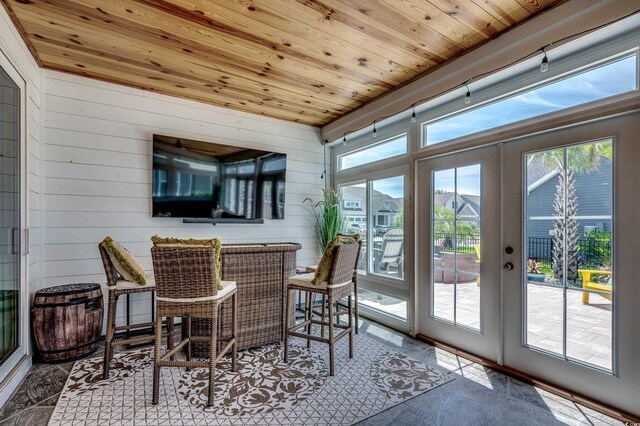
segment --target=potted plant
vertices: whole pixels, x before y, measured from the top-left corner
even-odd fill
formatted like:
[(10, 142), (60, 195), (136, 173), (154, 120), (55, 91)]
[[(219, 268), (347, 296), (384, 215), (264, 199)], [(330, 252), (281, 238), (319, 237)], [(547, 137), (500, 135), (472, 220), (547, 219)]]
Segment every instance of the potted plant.
[(533, 259), (528, 259), (527, 264), (527, 280), (534, 282), (544, 282), (545, 274), (541, 274), (537, 262)]
[(339, 233), (344, 232), (346, 222), (341, 207), (341, 195), (332, 188), (325, 188), (323, 191), (323, 196), (322, 200), (315, 202), (312, 198), (308, 197), (303, 200), (303, 203), (307, 203), (315, 219), (315, 226), (321, 253), (328, 243)]

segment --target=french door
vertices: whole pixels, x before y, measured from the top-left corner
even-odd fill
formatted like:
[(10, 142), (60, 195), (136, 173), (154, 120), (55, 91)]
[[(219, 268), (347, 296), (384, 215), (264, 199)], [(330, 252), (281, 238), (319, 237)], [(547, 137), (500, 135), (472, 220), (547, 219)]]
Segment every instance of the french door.
[(460, 348), (497, 362), (500, 356), (501, 339), (497, 313), (499, 309), (499, 273), (495, 267), (488, 267), (498, 263), (498, 235), (495, 231), (499, 224), (500, 183), (499, 146), (492, 146), (435, 158), (420, 162), (417, 170), (419, 186), (418, 209), (418, 247), (421, 258), (418, 264), (421, 284), (418, 288), (418, 331), (438, 340), (455, 344)]
[(418, 163), (418, 203), (417, 216), (420, 265), (418, 269), (417, 328), (418, 332), (522, 372), (637, 415), (640, 411), (640, 369), (638, 363), (640, 312), (640, 262), (636, 259), (640, 249), (640, 170), (637, 166), (640, 152), (637, 136), (640, 132), (640, 113), (636, 112), (486, 147), (425, 160)]
[[(640, 247), (640, 173), (636, 164), (640, 154), (637, 137), (640, 132), (640, 112), (543, 134), (504, 144), (503, 209), (510, 211), (503, 221), (502, 279), (504, 304), (504, 364), (515, 369), (635, 414), (640, 414), (640, 370), (638, 363), (640, 312), (637, 308), (640, 297), (640, 269), (637, 257)], [(504, 247), (514, 247), (512, 255), (504, 253)]]

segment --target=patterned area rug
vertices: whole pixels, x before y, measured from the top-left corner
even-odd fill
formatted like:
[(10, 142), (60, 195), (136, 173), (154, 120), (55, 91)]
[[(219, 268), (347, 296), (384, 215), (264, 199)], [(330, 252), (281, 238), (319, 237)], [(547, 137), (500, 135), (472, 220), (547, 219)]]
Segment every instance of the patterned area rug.
[(271, 345), (238, 353), (238, 373), (230, 372), (230, 360), (224, 359), (216, 368), (215, 406), (206, 409), (208, 369), (198, 369), (162, 368), (161, 373), (160, 402), (155, 406), (151, 404), (152, 380), (152, 348), (117, 354), (113, 362), (114, 367), (108, 380), (101, 380), (102, 358), (94, 358), (76, 362), (48, 425), (104, 424), (235, 425), (282, 425), (353, 424), (452, 380), (448, 374), (439, 372), (364, 335), (355, 336), (354, 359), (347, 358), (346, 338), (336, 346), (336, 376), (328, 376), (328, 347), (314, 342), (309, 350), (301, 340), (292, 339), (289, 364), (284, 363), (282, 345)]

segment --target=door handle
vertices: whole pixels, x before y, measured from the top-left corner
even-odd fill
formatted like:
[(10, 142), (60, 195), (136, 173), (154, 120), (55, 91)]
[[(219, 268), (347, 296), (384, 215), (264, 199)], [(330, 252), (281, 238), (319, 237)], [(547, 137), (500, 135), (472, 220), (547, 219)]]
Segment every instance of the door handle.
[(514, 269), (514, 267), (513, 263), (509, 262), (507, 262), (503, 267), (503, 269), (509, 271)]

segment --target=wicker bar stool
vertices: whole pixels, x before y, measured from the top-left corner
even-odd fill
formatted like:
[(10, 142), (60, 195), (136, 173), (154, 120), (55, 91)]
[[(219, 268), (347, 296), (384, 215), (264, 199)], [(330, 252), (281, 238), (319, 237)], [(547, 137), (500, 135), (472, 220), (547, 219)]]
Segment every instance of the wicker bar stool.
[[(328, 281), (316, 285), (312, 284), (315, 273), (309, 273), (290, 277), (287, 288), (287, 313), (291, 312), (294, 290), (306, 292), (306, 305), (304, 321), (298, 324), (292, 324), (292, 320), (286, 321), (287, 327), (285, 335), (285, 349), (284, 360), (288, 363), (288, 344), (289, 336), (301, 337), (307, 340), (307, 347), (310, 347), (311, 341), (329, 344), (329, 375), (334, 376), (334, 344), (344, 336), (349, 336), (349, 358), (353, 358), (353, 326), (352, 303), (352, 292), (354, 269), (357, 265), (362, 242), (357, 243), (339, 244), (334, 248), (333, 261)], [(327, 315), (319, 320), (313, 318), (313, 307), (311, 301), (314, 294), (321, 294), (326, 300)], [(348, 320), (347, 324), (335, 323), (334, 307), (342, 298), (347, 298), (347, 310)], [(321, 326), (321, 336), (312, 335), (312, 328), (313, 324)], [(343, 330), (338, 334), (334, 336), (334, 327)], [(328, 330), (328, 336), (324, 338), (324, 330), (326, 326)], [(303, 333), (297, 330), (306, 330)]]
[[(155, 338), (155, 284), (152, 273), (145, 276), (147, 284), (143, 286), (137, 283), (125, 280), (117, 271), (111, 260), (107, 251), (102, 245), (98, 244), (99, 251), (104, 268), (107, 281), (108, 302), (107, 315), (107, 328), (105, 336), (105, 346), (103, 368), (103, 379), (109, 378), (110, 364), (113, 354), (114, 348), (118, 346), (127, 346), (152, 342)], [(130, 294), (151, 293), (151, 314), (152, 320), (149, 322), (129, 324), (121, 326), (116, 326), (117, 310), (117, 303), (120, 296), (127, 296), (127, 316), (129, 316), (129, 307), (128, 298)], [(167, 337), (168, 346), (171, 346), (174, 340), (174, 334), (173, 319), (167, 322), (167, 333), (162, 335)], [(130, 333), (149, 329), (152, 331), (131, 337)], [(126, 337), (116, 337), (117, 332), (126, 332)]]
[[(198, 245), (167, 244), (154, 246), (151, 250), (156, 283), (157, 299), (156, 337), (154, 355), (153, 395), (152, 403), (157, 405), (159, 398), (160, 367), (209, 368), (209, 389), (207, 406), (213, 405), (215, 364), (231, 349), (232, 359), (232, 371), (236, 370), (237, 294), (235, 281), (222, 281), (223, 290), (218, 290), (214, 250), (212, 246)], [(161, 355), (161, 321), (163, 317), (186, 317), (186, 336), (174, 347)], [(222, 316), (220, 309), (228, 298), (232, 298), (232, 324), (230, 336), (218, 336), (218, 318)], [(191, 317), (210, 319), (212, 323), (210, 336), (202, 336), (196, 337), (191, 335)], [(209, 341), (209, 361), (191, 361), (191, 343), (197, 341)], [(174, 355), (184, 347), (186, 351), (186, 360), (176, 360)], [(219, 342), (225, 344), (220, 351), (217, 350)]]
[[(359, 334), (359, 319), (358, 296), (358, 275), (357, 264), (353, 273), (353, 290), (354, 302), (353, 309), (355, 320), (354, 326), (355, 334)], [(338, 322), (340, 322), (340, 316), (348, 313), (348, 305), (342, 301), (339, 301), (336, 306), (336, 310), (333, 314), (338, 318)], [(327, 303), (326, 296), (323, 295), (320, 310), (313, 308), (312, 313), (319, 316), (324, 320), (326, 317), (326, 311)], [(317, 268), (317, 265), (313, 266), (306, 266), (306, 272), (315, 272)], [(316, 301), (312, 300), (312, 306)], [(324, 335), (323, 331), (322, 335)]]

